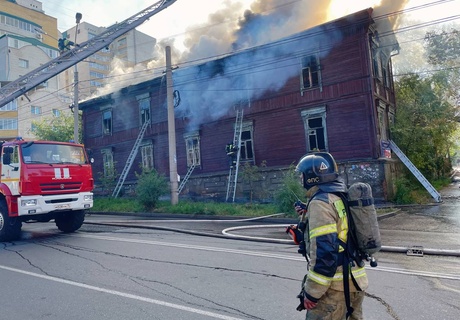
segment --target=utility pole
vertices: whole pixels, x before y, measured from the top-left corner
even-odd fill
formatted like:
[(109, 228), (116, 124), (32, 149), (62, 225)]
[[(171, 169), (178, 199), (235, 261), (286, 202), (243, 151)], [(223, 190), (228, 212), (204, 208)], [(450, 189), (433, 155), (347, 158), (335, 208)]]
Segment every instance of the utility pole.
[[(79, 99), (79, 95), (78, 97), (79, 89), (79, 81), (77, 65), (76, 63), (74, 66), (74, 101), (73, 105), (74, 119), (74, 139), (75, 143), (79, 143), (79, 103), (78, 105)], [(76, 19), (75, 40), (74, 45), (76, 46), (77, 45), (77, 41), (78, 27), (80, 22), (82, 18), (82, 14), (77, 12), (75, 17)]]
[(171, 61), (171, 47), (167, 45), (165, 49), (166, 55), (166, 75), (167, 97), (168, 123), (168, 131), (169, 153), (170, 180), (171, 192), (171, 204), (175, 206), (178, 202), (178, 178), (177, 169), (176, 146), (175, 119), (174, 111), (173, 94), (172, 68)]

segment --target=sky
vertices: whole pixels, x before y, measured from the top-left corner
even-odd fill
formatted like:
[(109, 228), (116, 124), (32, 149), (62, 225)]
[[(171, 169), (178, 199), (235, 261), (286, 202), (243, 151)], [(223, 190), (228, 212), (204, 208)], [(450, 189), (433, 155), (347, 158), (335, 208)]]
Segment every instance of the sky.
[[(186, 33), (188, 29), (198, 28), (208, 23), (210, 14), (225, 8), (232, 8), (226, 12), (226, 19), (229, 24), (236, 23), (238, 18), (242, 16), (244, 10), (251, 8), (251, 4), (259, 1), (255, 0), (178, 0), (168, 8), (155, 15), (137, 29), (160, 40), (165, 38), (178, 37)], [(125, 1), (99, 0), (42, 0), (45, 13), (58, 18), (58, 28), (61, 32), (71, 28), (75, 25), (75, 13), (80, 12), (83, 16), (82, 20), (98, 26), (108, 26), (116, 22), (120, 22), (150, 6), (156, 3), (156, 1), (137, 0)], [(411, 8), (427, 3), (440, 3), (436, 5), (430, 6), (425, 9), (418, 9), (404, 14), (405, 17), (425, 21), (460, 14), (460, 0), (447, 1), (431, 0), (419, 0), (397, 1), (391, 0), (391, 2), (407, 2), (405, 8)], [(379, 4), (381, 0), (331, 0), (328, 12), (330, 19), (338, 18), (352, 12)], [(310, 0), (285, 0), (286, 3), (312, 1)], [(277, 3), (273, 0), (262, 0), (266, 3)], [(267, 4), (267, 11), (271, 4)], [(329, 1), (320, 1), (326, 3)]]

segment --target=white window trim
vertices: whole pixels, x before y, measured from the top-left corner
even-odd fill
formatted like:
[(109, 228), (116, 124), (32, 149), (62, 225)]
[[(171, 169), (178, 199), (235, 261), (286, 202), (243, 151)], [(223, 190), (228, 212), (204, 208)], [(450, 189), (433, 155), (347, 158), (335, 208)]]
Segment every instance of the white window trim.
[(309, 136), (308, 134), (309, 128), (307, 122), (308, 119), (315, 117), (321, 117), (322, 119), (322, 123), (324, 130), (324, 138), (325, 150), (327, 151), (329, 150), (328, 143), (327, 127), (326, 116), (326, 106), (318, 106), (320, 107), (311, 108), (304, 110), (301, 111), (301, 116), (303, 121), (304, 127), (306, 147), (307, 152), (310, 152), (309, 140)]

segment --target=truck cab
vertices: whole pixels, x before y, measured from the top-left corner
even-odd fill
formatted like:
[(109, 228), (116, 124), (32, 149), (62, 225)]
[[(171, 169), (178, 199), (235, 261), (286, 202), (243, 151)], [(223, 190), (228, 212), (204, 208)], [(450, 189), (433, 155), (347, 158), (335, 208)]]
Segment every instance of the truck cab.
[(83, 145), (73, 143), (49, 141), (31, 141), (18, 140), (1, 144), (0, 179), (0, 241), (8, 241), (19, 237), (23, 222), (47, 222), (54, 219), (57, 227), (64, 232), (73, 232), (79, 229), (83, 223), (86, 210), (93, 206), (93, 193), (94, 183), (92, 172), (91, 162)]

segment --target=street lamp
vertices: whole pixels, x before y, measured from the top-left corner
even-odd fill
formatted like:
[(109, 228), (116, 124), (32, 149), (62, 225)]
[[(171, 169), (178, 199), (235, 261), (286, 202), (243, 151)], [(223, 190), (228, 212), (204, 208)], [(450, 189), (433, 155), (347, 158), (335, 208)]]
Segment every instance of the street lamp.
[[(79, 112), (78, 97), (78, 93), (79, 85), (77, 64), (75, 64), (74, 67), (74, 109), (73, 107), (74, 115), (74, 139), (75, 143), (79, 143)], [(79, 24), (82, 18), (82, 14), (77, 12), (75, 16), (76, 20), (75, 41), (74, 42), (75, 46), (77, 43), (77, 37)]]

